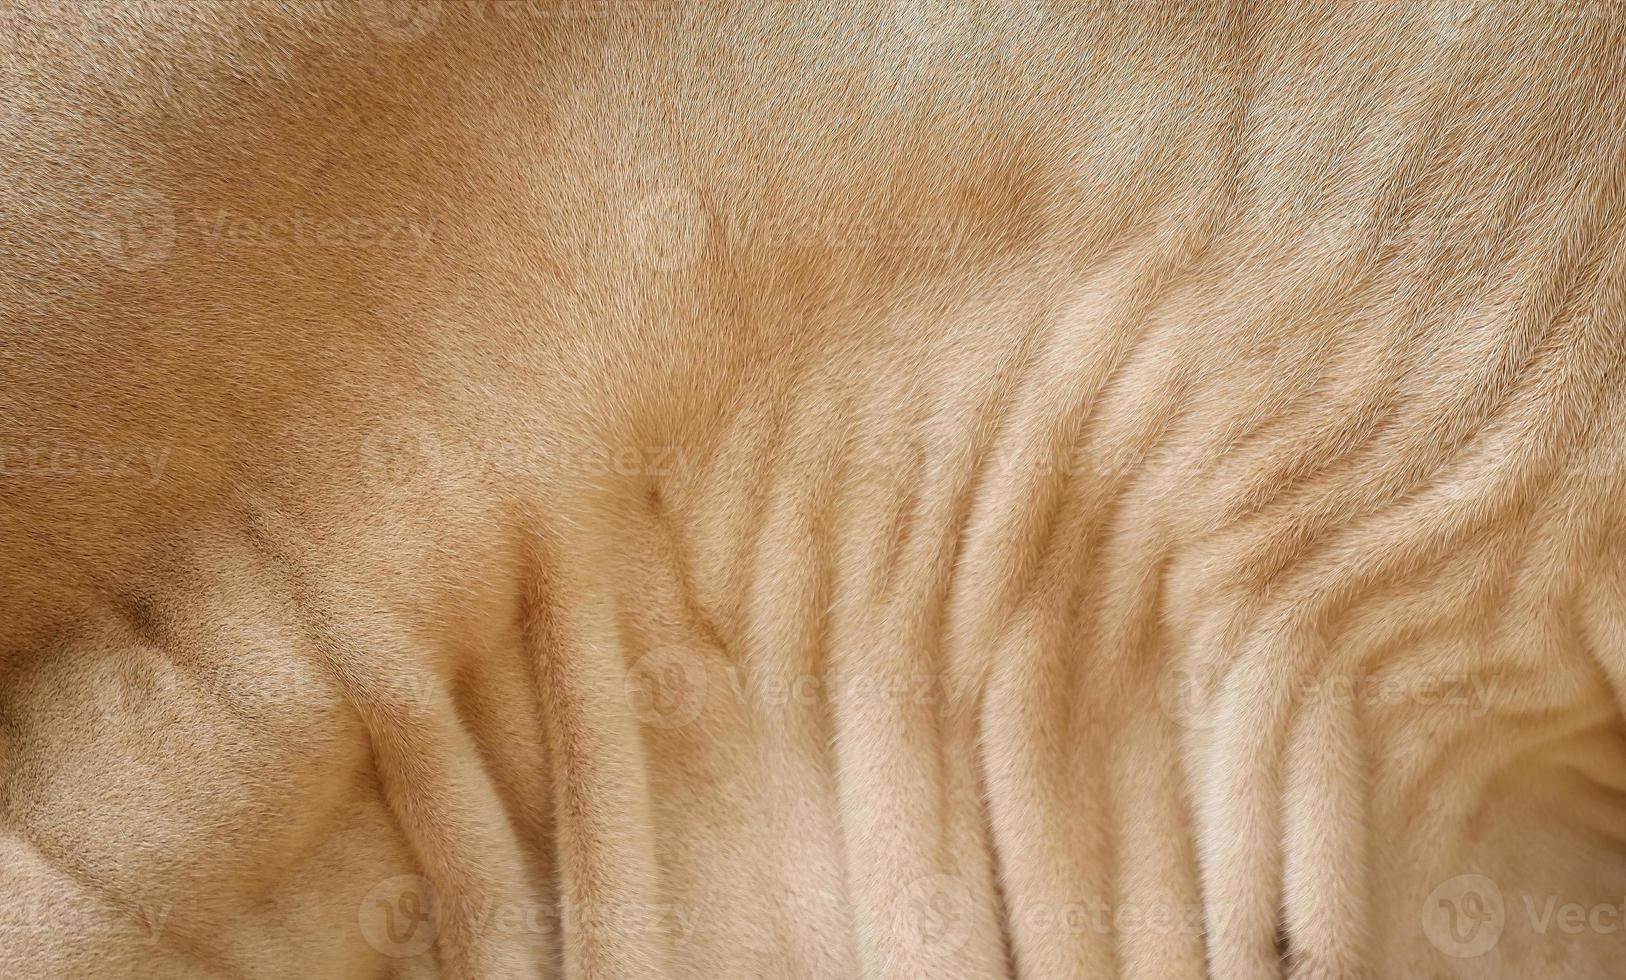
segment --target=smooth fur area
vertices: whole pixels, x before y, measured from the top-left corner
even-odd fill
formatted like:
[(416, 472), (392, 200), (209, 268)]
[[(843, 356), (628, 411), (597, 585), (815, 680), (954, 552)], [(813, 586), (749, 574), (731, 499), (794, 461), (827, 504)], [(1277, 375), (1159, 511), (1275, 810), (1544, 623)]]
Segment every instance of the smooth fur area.
[(1614, 0), (903, 2), (31, 2), (0, 6), (0, 970), (5, 978), (1147, 978), (1599, 978), (1620, 976), (1626, 945), (1626, 16)]

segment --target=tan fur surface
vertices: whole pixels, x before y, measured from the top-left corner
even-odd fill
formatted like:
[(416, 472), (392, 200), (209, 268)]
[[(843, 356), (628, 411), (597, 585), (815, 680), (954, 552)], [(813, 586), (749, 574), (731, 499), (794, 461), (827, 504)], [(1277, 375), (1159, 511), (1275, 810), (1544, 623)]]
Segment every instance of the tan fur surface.
[(838, 2), (0, 2), (0, 978), (1146, 978), (1607, 978), (1626, 970), (1626, 469), (1626, 12), (1616, 0), (1157, 0)]

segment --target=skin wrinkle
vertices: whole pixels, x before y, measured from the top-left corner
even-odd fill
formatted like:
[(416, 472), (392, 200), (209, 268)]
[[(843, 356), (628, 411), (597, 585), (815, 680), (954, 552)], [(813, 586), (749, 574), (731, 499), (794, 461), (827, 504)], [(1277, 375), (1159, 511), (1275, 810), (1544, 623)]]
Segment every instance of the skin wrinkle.
[[(1614, 976), (1622, 933), (1537, 925), (1541, 908), (1617, 906), (1626, 892), (1626, 594), (1619, 528), (1626, 494), (1626, 22), (1611, 4), (1159, 0), (1155, 3), (832, 0), (824, 5), (332, 2), (70, 4), (28, 0), (0, 16), (0, 242), (0, 785), (8, 812), (0, 919), (49, 915), (70, 881), (113, 902), (83, 931), (64, 913), (34, 939), (0, 928), (0, 975), (484, 978), (1120, 977), (1183, 980)], [(1466, 874), (1490, 880), (1504, 904), (1499, 937), (1477, 956), (1452, 945)], [(174, 908), (152, 948), (123, 945), (129, 899)], [(125, 242), (128, 219), (155, 210), (163, 241)]]
[[(994, 391), (983, 403), (975, 418), (971, 446), (968, 453), (970, 470), (954, 500), (948, 533), (953, 542), (947, 561), (948, 579), (933, 597), (933, 607), (938, 635), (951, 639), (961, 631), (954, 615), (958, 605), (956, 598), (970, 592), (967, 588), (955, 589), (965, 568), (971, 522), (979, 500), (984, 498), (989, 469), (995, 459), (1002, 435), (1010, 431), (1010, 419), (1015, 407), (1014, 390), (1022, 379), (1029, 377), (1036, 362), (1036, 342), (1045, 318), (1041, 314), (1023, 334), (1012, 355), (997, 371)], [(957, 655), (952, 641), (946, 645), (945, 662), (954, 681), (943, 686), (966, 703), (974, 703), (967, 695), (967, 686), (976, 691), (976, 702), (980, 701), (986, 675), (978, 666), (967, 672), (966, 656)], [(962, 684), (959, 679), (972, 672), (974, 679)], [(975, 714), (980, 714), (981, 704), (977, 703)]]
[(236, 976), (228, 967), (229, 962), (194, 937), (183, 932), (149, 920), (147, 912), (110, 887), (92, 872), (78, 865), (67, 850), (52, 846), (52, 842), (39, 835), (27, 836), (18, 834), (9, 836), (18, 839), (50, 867), (63, 875), (82, 892), (96, 896), (115, 910), (125, 923), (136, 927), (191, 963), (207, 969), (214, 976)]

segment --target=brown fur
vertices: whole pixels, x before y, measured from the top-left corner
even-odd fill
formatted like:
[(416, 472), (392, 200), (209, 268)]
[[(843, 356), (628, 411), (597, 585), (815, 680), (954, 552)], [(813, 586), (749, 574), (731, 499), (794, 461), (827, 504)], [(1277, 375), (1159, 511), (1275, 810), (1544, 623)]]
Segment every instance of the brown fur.
[(1626, 884), (1626, 572), (1620, 528), (1626, 432), (1626, 13), (1612, 0), (730, 3), (360, 2), (23, 4), (0, 19), (0, 692), (0, 974), (9, 977), (1164, 978), (1616, 976), (1626, 945)]

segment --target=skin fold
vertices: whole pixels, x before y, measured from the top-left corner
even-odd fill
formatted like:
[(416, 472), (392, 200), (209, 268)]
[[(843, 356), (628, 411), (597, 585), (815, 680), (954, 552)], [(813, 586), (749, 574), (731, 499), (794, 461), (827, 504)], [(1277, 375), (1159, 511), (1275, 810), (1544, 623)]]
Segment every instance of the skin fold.
[(1607, 978), (1626, 962), (1626, 563), (1626, 10), (1611, 0), (1102, 0), (1010, 2), (38, 2), (0, 5), (0, 977), (57, 978), (879, 978)]

